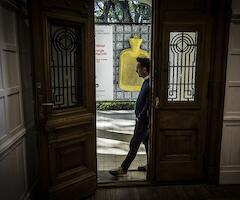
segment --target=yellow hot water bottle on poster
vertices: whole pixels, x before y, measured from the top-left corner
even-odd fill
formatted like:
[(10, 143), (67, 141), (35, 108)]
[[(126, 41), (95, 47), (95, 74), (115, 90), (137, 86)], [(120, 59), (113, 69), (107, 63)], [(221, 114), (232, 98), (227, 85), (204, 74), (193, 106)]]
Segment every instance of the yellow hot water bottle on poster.
[(149, 59), (149, 54), (147, 51), (140, 49), (141, 43), (142, 43), (142, 39), (138, 38), (138, 36), (134, 36), (134, 37), (129, 39), (129, 41), (131, 48), (123, 50), (120, 54), (119, 81), (119, 86), (122, 90), (127, 91), (140, 91), (141, 85), (143, 81), (143, 79), (139, 77), (137, 73), (136, 72), (136, 65), (137, 63), (136, 58), (139, 57), (148, 57)]

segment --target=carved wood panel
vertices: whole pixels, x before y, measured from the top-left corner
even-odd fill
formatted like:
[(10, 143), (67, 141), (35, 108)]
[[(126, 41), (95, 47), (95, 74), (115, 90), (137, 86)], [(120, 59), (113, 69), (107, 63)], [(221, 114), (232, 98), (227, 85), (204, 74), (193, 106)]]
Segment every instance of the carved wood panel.
[(161, 160), (172, 161), (192, 161), (196, 158), (197, 148), (198, 148), (197, 139), (196, 134), (197, 136), (197, 131), (195, 130), (167, 130), (163, 131), (163, 137), (162, 148), (161, 153), (162, 151), (162, 156)]
[[(75, 135), (75, 138), (68, 138), (64, 137), (60, 138), (54, 142), (49, 145), (49, 157), (51, 160), (50, 165), (52, 177), (52, 185), (60, 184), (59, 185), (74, 178), (75, 179), (81, 179), (82, 176), (86, 176), (86, 174), (90, 173), (95, 168), (90, 158), (93, 158), (95, 154), (95, 147), (91, 143), (94, 139), (91, 132), (83, 132), (79, 131), (80, 127), (76, 127), (75, 130), (78, 130), (79, 134)], [(67, 132), (71, 134), (70, 131)]]

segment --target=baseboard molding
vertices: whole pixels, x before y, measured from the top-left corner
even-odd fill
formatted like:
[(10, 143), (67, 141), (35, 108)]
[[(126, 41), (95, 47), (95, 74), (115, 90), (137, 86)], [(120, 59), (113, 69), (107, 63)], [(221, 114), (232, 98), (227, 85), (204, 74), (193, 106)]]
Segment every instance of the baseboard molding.
[(220, 184), (240, 184), (240, 166), (238, 165), (234, 166), (227, 166), (221, 167), (220, 174)]

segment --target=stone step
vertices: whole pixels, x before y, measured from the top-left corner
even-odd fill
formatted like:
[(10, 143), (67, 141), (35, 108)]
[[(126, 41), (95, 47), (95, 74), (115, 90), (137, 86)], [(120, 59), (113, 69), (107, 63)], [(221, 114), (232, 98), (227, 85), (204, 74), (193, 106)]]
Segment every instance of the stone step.
[[(127, 155), (127, 154), (129, 150), (129, 142), (126, 142), (112, 139), (102, 138), (97, 137), (97, 153), (100, 154), (104, 154), (121, 155)], [(139, 149), (138, 154), (146, 154), (144, 145), (142, 144), (141, 144)]]
[(133, 129), (135, 125), (135, 121), (133, 120), (121, 120), (117, 119), (119, 120), (107, 119), (109, 120), (97, 120), (96, 125), (97, 129), (110, 129), (110, 128), (114, 130), (133, 130)]
[(131, 140), (133, 133), (133, 131), (132, 130), (128, 131), (123, 131), (119, 132), (121, 131), (111, 130), (99, 130), (98, 128), (97, 133), (97, 137), (101, 138), (110, 139), (116, 140), (124, 142), (129, 142)]

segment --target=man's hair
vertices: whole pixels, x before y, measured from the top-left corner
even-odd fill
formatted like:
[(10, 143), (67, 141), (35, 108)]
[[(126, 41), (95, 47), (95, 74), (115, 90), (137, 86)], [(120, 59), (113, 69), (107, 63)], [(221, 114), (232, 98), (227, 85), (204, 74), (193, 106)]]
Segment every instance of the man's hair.
[(138, 57), (136, 58), (137, 62), (139, 62), (141, 66), (142, 67), (146, 67), (148, 74), (150, 70), (150, 59), (148, 58)]

